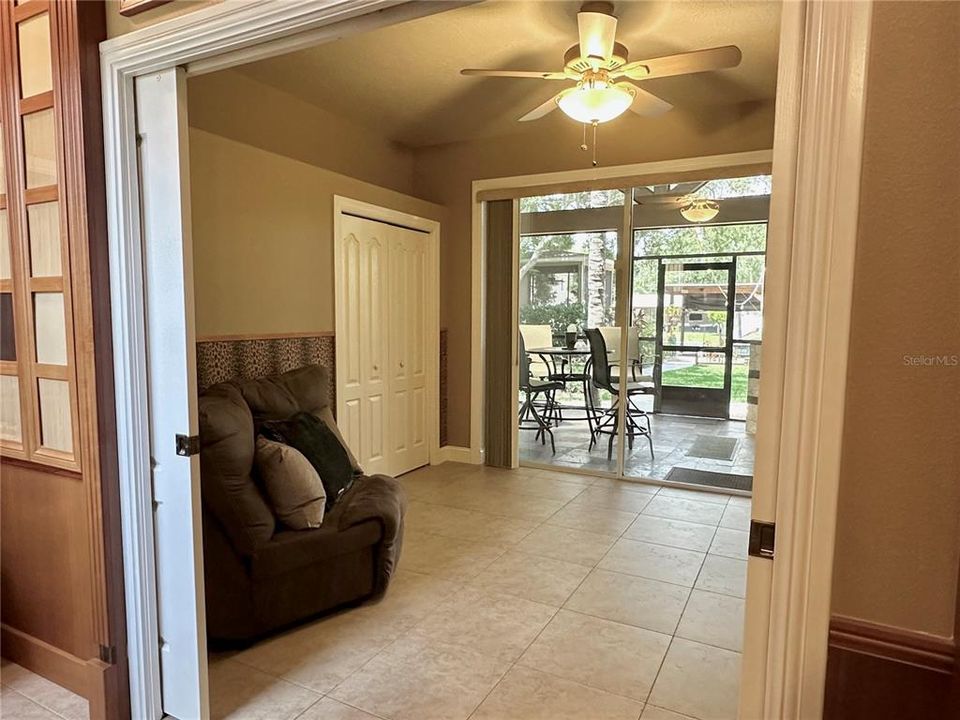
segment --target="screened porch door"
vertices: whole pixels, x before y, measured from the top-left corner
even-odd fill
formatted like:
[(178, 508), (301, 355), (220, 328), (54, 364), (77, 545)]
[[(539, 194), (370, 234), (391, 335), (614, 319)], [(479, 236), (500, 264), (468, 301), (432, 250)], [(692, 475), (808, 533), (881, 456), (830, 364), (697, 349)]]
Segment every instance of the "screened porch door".
[(654, 410), (658, 413), (727, 419), (729, 415), (732, 381), (733, 329), (735, 290), (735, 267), (733, 262), (676, 262), (662, 261), (659, 268), (657, 318)]

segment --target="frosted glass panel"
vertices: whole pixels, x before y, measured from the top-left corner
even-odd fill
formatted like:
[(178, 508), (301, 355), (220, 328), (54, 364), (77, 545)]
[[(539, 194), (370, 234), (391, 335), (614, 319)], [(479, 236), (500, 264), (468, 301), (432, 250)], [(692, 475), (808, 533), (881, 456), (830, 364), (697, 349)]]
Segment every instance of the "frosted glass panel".
[(31, 188), (57, 184), (56, 156), (56, 136), (53, 109), (48, 109), (23, 116), (23, 128), (25, 152), (25, 166), (27, 187)]
[(41, 435), (41, 446), (65, 452), (72, 452), (73, 448), (69, 385), (67, 381), (39, 378), (38, 383)]
[(1, 375), (0, 380), (0, 439), (17, 442), (22, 442), (22, 434), (19, 393), (19, 381), (17, 376)]
[(31, 265), (31, 273), (33, 277), (56, 276), (62, 276), (59, 216), (59, 205), (57, 201), (31, 205), (27, 207)]
[(21, 91), (21, 97), (26, 98), (52, 90), (52, 60), (50, 36), (50, 18), (48, 13), (43, 13), (22, 22), (18, 26)]
[(67, 352), (64, 307), (64, 297), (62, 293), (56, 292), (34, 293), (35, 334), (37, 362), (42, 364), (67, 365)]
[(8, 224), (8, 210), (4, 209), (0, 211), (0, 280), (11, 279), (12, 275), (11, 262), (11, 253)]

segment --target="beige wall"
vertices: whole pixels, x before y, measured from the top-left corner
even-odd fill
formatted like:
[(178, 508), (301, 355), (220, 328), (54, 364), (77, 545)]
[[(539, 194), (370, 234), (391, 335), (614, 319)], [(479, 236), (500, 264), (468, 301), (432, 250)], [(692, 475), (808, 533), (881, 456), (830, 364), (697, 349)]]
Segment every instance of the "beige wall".
[(230, 70), (190, 78), (188, 82), (188, 109), (190, 126), (201, 129), (319, 167), (401, 192), (412, 193), (414, 160), (411, 151), (367, 129), (340, 118), (284, 92), (253, 80), (234, 70)]
[(960, 356), (960, 39), (960, 3), (875, 3), (869, 68), (860, 227), (858, 242), (834, 582), (833, 608), (836, 613), (944, 636), (953, 635), (960, 541), (960, 366), (912, 366), (905, 359), (917, 356)]
[(203, 336), (330, 331), (334, 330), (333, 223), (333, 195), (338, 194), (444, 222), (442, 207), (196, 128), (190, 128), (190, 154), (197, 334)]
[[(579, 150), (582, 128), (557, 112), (533, 124), (523, 133), (503, 138), (427, 148), (416, 152), (414, 194), (446, 206), (449, 219), (445, 227), (441, 260), (442, 290), (442, 325), (448, 329), (449, 405), (448, 436), (450, 445), (469, 446), (470, 421), (471, 233), (471, 182), (480, 179), (590, 167), (590, 155)], [(772, 148), (773, 130), (773, 103), (767, 103), (723, 111), (712, 110), (707, 117), (692, 116), (677, 110), (657, 118), (639, 119), (628, 117), (601, 127), (599, 139), (600, 159), (603, 166)]]

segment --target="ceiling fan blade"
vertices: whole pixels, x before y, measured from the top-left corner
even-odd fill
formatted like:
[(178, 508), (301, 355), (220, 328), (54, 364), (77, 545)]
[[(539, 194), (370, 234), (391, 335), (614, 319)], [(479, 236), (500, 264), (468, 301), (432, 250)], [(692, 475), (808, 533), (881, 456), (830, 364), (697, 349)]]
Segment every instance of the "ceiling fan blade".
[(726, 46), (677, 54), (629, 63), (615, 71), (613, 75), (617, 77), (624, 76), (634, 80), (644, 80), (730, 68), (739, 65), (743, 54), (737, 46)]
[(634, 95), (634, 99), (629, 109), (635, 113), (642, 116), (655, 116), (660, 115), (672, 109), (672, 104), (645, 90), (630, 83), (621, 83), (618, 85), (626, 85)]
[(536, 108), (519, 118), (520, 122), (532, 121), (541, 118), (558, 107), (557, 100), (559, 94), (554, 96)]
[(519, 71), (503, 70), (481, 69), (461, 69), (461, 74), (467, 76), (503, 77), (518, 78), (527, 78), (551, 80), (563, 80), (568, 79), (567, 75), (563, 72), (535, 71)]
[(595, 58), (602, 61), (612, 58), (617, 24), (617, 18), (606, 13), (586, 11), (577, 13), (580, 53), (582, 58)]

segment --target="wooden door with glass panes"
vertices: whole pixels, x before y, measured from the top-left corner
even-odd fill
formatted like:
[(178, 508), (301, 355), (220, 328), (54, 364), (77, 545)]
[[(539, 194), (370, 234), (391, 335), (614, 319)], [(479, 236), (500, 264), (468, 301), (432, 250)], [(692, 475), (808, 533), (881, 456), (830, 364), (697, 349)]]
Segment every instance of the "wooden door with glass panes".
[(127, 702), (119, 540), (115, 445), (106, 442), (113, 429), (112, 371), (109, 350), (109, 312), (99, 92), (98, 44), (106, 34), (103, 3), (67, 0), (0, 1), (0, 317), (0, 485), (0, 561), (4, 570), (0, 587), (3, 655), (89, 699), (91, 717), (122, 717)]

